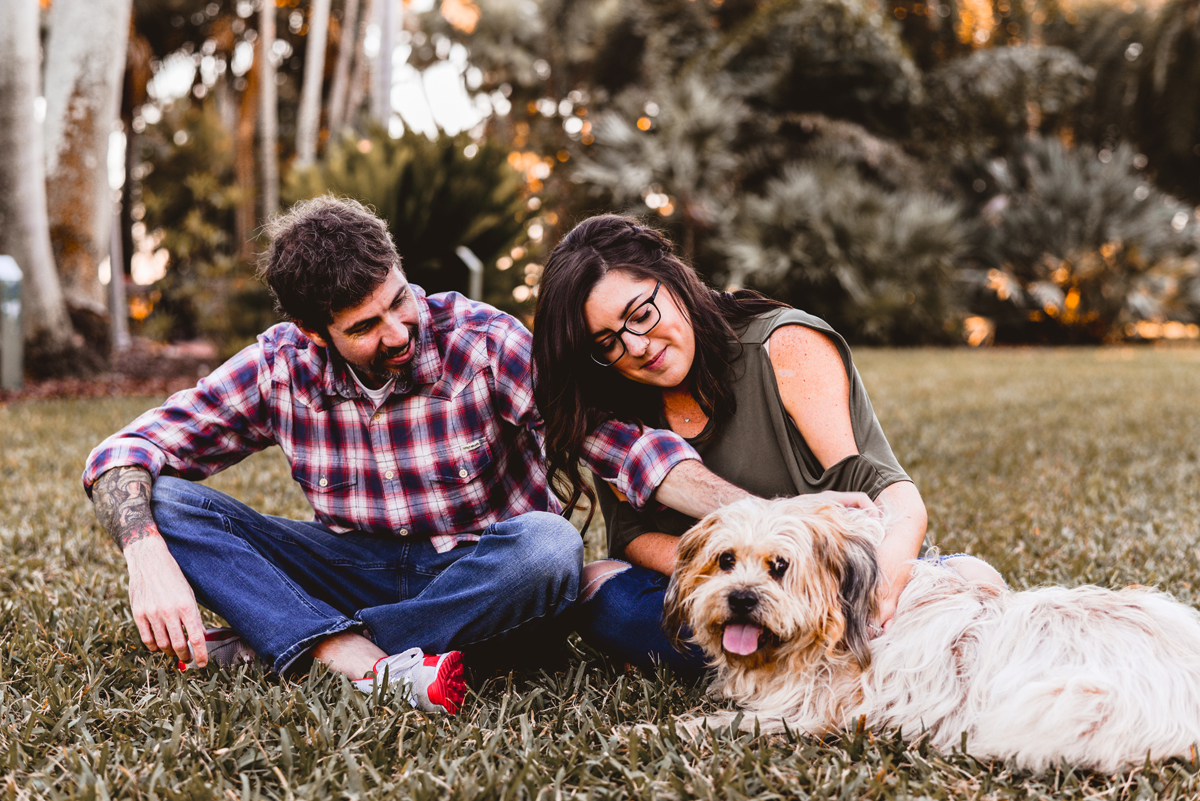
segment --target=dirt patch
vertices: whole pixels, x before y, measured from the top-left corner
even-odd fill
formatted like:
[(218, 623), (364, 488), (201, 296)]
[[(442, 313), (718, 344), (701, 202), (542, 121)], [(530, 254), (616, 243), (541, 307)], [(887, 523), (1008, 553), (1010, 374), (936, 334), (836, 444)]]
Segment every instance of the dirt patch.
[(135, 396), (164, 396), (195, 385), (198, 379), (206, 375), (219, 364), (215, 347), (207, 342), (188, 342), (165, 345), (142, 339), (135, 339), (128, 350), (114, 355), (109, 369), (88, 377), (66, 377), (38, 380), (26, 380), (24, 387), (16, 391), (0, 390), (0, 405), (14, 402), (60, 398), (89, 398)]

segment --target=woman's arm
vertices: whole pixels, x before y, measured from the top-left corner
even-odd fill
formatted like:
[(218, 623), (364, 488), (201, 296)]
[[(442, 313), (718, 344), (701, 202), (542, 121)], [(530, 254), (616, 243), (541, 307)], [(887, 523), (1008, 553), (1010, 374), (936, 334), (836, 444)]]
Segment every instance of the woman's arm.
[(679, 537), (659, 532), (649, 532), (639, 536), (627, 545), (625, 551), (625, 559), (635, 565), (651, 569), (668, 576), (672, 575), (676, 560), (676, 554)]
[[(784, 407), (823, 468), (827, 469), (841, 460), (859, 453), (850, 417), (849, 379), (839, 351), (831, 339), (817, 331), (798, 324), (777, 329), (769, 340), (769, 351)], [(909, 579), (910, 569), (908, 561), (918, 556), (927, 524), (926, 511), (918, 490), (911, 482), (899, 481), (885, 488), (875, 500), (884, 510), (886, 526), (885, 537), (877, 551), (879, 563), (884, 576), (883, 592), (880, 598), (880, 624), (886, 626), (894, 614), (898, 597)]]
[(884, 540), (877, 549), (877, 558), (884, 577), (884, 582), (879, 601), (879, 624), (887, 628), (895, 613), (899, 596), (910, 578), (911, 570), (911, 561), (919, 555), (927, 525), (927, 513), (919, 492), (913, 482), (901, 481), (887, 486), (878, 496), (877, 503), (882, 507), (886, 527)]

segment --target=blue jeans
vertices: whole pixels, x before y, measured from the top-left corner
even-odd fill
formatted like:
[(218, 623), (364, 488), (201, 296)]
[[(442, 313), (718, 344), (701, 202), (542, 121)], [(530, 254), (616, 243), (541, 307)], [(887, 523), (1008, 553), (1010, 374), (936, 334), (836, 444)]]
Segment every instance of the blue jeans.
[(700, 678), (707, 671), (703, 654), (697, 646), (687, 642), (682, 653), (675, 649), (665, 634), (663, 626), (663, 603), (670, 577), (646, 568), (631, 566), (626, 570), (607, 579), (592, 597), (577, 606), (575, 616), (577, 631), (588, 644), (618, 660), (648, 669), (658, 665), (668, 665), (676, 675), (688, 679)]
[(385, 653), (394, 654), (417, 645), (429, 654), (455, 649), (489, 651), (513, 641), (555, 630), (553, 620), (574, 603), (578, 594), (583, 548), (579, 534), (563, 517), (535, 511), (488, 527), (477, 543), (467, 543), (438, 554), (427, 539), (409, 539), (356, 532), (337, 534), (316, 521), (298, 521), (265, 515), (207, 486), (175, 478), (161, 476), (153, 486), (152, 511), (161, 533), (200, 603), (222, 616), (275, 671), (281, 673), (327, 636), (349, 630), (364, 631)]

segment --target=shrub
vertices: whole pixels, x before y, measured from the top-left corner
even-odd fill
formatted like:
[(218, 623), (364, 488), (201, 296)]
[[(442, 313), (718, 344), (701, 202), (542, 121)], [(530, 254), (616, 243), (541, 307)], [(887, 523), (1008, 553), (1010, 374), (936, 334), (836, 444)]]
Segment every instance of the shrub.
[(872, 130), (906, 132), (910, 109), (919, 102), (921, 90), (919, 72), (903, 46), (895, 21), (883, 15), (880, 5), (870, 0), (771, 0), (762, 4), (709, 51), (703, 54), (699, 64), (702, 74), (728, 73), (740, 96), (753, 106), (769, 108), (772, 112), (814, 112), (859, 123)]
[(1145, 48), (1153, 31), (1153, 12), (1139, 5), (1134, 7), (1097, 3), (1082, 4), (1069, 16), (1055, 16), (1046, 26), (1045, 34), (1047, 43), (1071, 50), (1082, 63), (1094, 71), (1094, 90), (1078, 108), (1075, 123), (1075, 132), (1079, 139), (1100, 146), (1115, 146), (1119, 140), (1137, 142), (1139, 133), (1137, 110), (1139, 68), (1149, 60)]
[(759, 289), (824, 318), (851, 341), (897, 344), (937, 342), (951, 338), (957, 330), (957, 317), (949, 287), (955, 261), (965, 246), (965, 229), (956, 205), (933, 194), (910, 191), (890, 192), (861, 178), (854, 168), (792, 164), (784, 169), (781, 177), (768, 182), (763, 194), (744, 197), (723, 247), (729, 262), (723, 281)]
[(195, 105), (183, 100), (168, 108), (159, 122), (148, 127), (140, 139), (143, 176), (141, 187), (146, 231), (161, 238), (160, 244), (171, 255), (167, 274), (150, 290), (154, 305), (137, 332), (159, 339), (210, 339), (224, 356), (234, 353), (277, 319), (268, 291), (254, 276), (254, 266), (240, 257), (241, 243), (235, 241), (235, 209), (245, 192), (235, 181), (233, 140), (212, 102)]
[(975, 310), (997, 319), (997, 339), (1037, 339), (1059, 341), (1097, 341), (1121, 339), (1126, 325), (1144, 319), (1195, 319), (1197, 308), (1193, 283), (1199, 274), (1197, 227), (1192, 210), (1153, 188), (1138, 171), (1136, 154), (1127, 146), (1098, 151), (1088, 145), (1070, 149), (1053, 139), (1029, 141), (1013, 159), (992, 161), (989, 167), (1002, 191), (987, 204), (976, 244), (983, 268), (969, 274)]
[(644, 131), (614, 109), (599, 115), (594, 129), (595, 143), (587, 156), (580, 158), (571, 177), (595, 194), (608, 196), (617, 205), (639, 214), (657, 212), (681, 241), (686, 256), (695, 259), (698, 240), (710, 235), (726, 223), (744, 158), (737, 145), (742, 124), (751, 111), (734, 97), (726, 82), (707, 83), (690, 76), (664, 88), (658, 95), (660, 110), (649, 130)]
[(466, 132), (452, 137), (443, 133), (433, 140), (410, 129), (397, 139), (378, 128), (367, 138), (348, 136), (331, 145), (323, 162), (290, 173), (283, 194), (288, 203), (328, 192), (353, 197), (371, 206), (387, 222), (409, 278), (430, 293), (449, 290), (467, 291), (469, 270), (455, 250), (462, 245), (469, 249), (485, 264), (484, 299), (492, 304), (515, 311), (521, 306), (514, 300), (513, 289), (524, 277), (520, 270), (510, 269), (513, 260), (499, 261), (529, 239), (524, 224), (528, 214), (521, 173), (508, 164), (508, 149), (492, 140), (477, 142)]
[(1171, 190), (1182, 193), (1194, 201), (1200, 202), (1200, 0), (1173, 0), (1160, 11), (1153, 39), (1148, 44), (1145, 62), (1142, 66), (1138, 98), (1139, 113), (1144, 129), (1138, 142), (1150, 158), (1150, 164), (1158, 173), (1160, 183)]
[(979, 156), (1007, 149), (1012, 141), (1027, 133), (1054, 131), (1071, 121), (1073, 113), (1085, 99), (1094, 73), (1069, 51), (1062, 48), (1024, 45), (983, 50), (946, 64), (927, 75), (925, 102), (921, 111), (921, 125), (943, 147), (948, 144), (953, 157)]

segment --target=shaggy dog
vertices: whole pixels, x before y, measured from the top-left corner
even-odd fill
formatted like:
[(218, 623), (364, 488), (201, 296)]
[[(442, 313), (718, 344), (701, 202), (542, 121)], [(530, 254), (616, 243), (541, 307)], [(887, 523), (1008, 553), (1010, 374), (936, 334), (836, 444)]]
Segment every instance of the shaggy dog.
[[(945, 751), (961, 744), (965, 731), (968, 751), (975, 756), (1014, 759), (1018, 766), (1040, 772), (1062, 761), (1109, 773), (1128, 763), (1191, 754), (1200, 737), (1200, 613), (1145, 586), (1113, 591), (1093, 586), (1013, 592), (991, 584), (972, 582), (936, 562), (917, 561), (887, 632), (870, 638), (880, 575), (874, 551), (884, 534), (881, 523), (860, 511), (806, 499), (746, 499), (705, 518), (681, 538), (676, 569), (666, 598), (666, 630), (677, 633), (685, 623), (718, 672), (717, 690), (747, 712), (746, 726), (758, 721), (764, 731), (798, 730), (819, 734), (852, 727), (862, 716), (871, 727), (899, 727), (906, 737), (929, 736), (933, 746)], [(728, 723), (732, 714), (693, 723)]]

